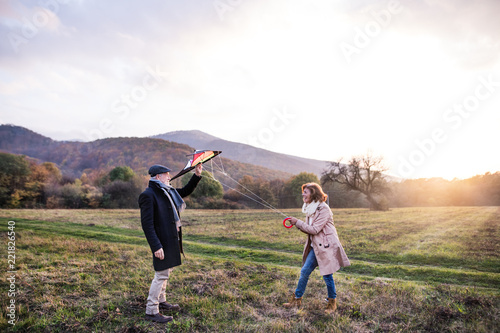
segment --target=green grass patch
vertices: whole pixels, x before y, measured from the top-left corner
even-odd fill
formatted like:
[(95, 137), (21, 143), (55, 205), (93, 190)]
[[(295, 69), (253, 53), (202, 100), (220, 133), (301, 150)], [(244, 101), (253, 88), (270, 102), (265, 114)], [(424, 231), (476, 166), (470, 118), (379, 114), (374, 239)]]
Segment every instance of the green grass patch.
[[(16, 220), (16, 312), (18, 320), (14, 326), (7, 323), (8, 297), (1, 297), (0, 329), (18, 332), (154, 332), (162, 331), (183, 332), (381, 332), (495, 332), (498, 327), (500, 305), (498, 244), (499, 238), (499, 211), (497, 207), (463, 207), (458, 208), (417, 208), (399, 209), (388, 212), (371, 212), (359, 209), (334, 211), (338, 233), (353, 264), (334, 275), (338, 294), (339, 309), (333, 316), (326, 316), (322, 311), (326, 289), (317, 269), (311, 276), (303, 301), (303, 309), (286, 310), (281, 306), (293, 291), (300, 273), (301, 255), (305, 235), (294, 228), (288, 230), (282, 227), (280, 218), (267, 211), (188, 211), (183, 216), (187, 259), (173, 271), (167, 290), (167, 300), (180, 304), (183, 309), (169, 325), (154, 324), (143, 320), (148, 289), (153, 275), (150, 250), (140, 227), (138, 210), (91, 210), (0, 210), (0, 234), (4, 254), (7, 244), (7, 220)], [(1, 279), (0, 289), (6, 292), (10, 287), (5, 279)], [(0, 266), (5, 273), (9, 270), (5, 259)], [(300, 216), (298, 210), (289, 210), (290, 215)]]

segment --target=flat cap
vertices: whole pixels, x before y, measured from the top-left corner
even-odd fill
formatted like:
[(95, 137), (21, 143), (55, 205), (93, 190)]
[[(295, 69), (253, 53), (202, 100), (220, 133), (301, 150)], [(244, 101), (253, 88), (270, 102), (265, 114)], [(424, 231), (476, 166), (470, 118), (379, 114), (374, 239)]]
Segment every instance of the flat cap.
[(151, 176), (152, 177), (156, 176), (158, 174), (169, 172), (172, 170), (162, 165), (154, 165), (150, 167), (148, 172)]

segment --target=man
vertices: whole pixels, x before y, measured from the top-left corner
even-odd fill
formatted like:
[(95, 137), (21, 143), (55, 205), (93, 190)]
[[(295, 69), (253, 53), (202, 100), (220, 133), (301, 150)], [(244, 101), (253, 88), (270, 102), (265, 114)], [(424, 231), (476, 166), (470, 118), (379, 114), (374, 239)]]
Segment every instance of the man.
[(149, 169), (150, 179), (148, 188), (140, 195), (138, 201), (140, 206), (142, 227), (153, 254), (153, 263), (155, 275), (151, 285), (147, 301), (146, 312), (146, 320), (164, 323), (174, 320), (171, 316), (165, 316), (159, 313), (159, 309), (164, 309), (168, 311), (179, 311), (180, 307), (176, 304), (172, 305), (166, 302), (165, 293), (167, 282), (172, 268), (181, 264), (182, 238), (180, 214), (186, 206), (182, 198), (192, 193), (201, 179), (202, 165), (198, 164), (195, 169), (195, 173), (187, 184), (182, 189), (176, 189), (170, 186), (170, 169), (161, 165), (154, 165)]

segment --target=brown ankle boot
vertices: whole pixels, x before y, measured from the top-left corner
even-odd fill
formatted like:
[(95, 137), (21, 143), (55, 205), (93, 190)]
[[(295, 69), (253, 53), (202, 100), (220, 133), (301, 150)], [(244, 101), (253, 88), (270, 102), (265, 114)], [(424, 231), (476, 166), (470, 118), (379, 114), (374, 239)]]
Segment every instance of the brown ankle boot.
[(301, 304), (302, 297), (298, 298), (295, 297), (295, 292), (294, 292), (291, 297), (289, 302), (287, 303), (283, 303), (283, 306), (286, 308), (290, 308), (295, 307), (300, 308)]
[(336, 311), (337, 307), (336, 300), (336, 298), (328, 298), (328, 302), (325, 311), (326, 314), (331, 314)]

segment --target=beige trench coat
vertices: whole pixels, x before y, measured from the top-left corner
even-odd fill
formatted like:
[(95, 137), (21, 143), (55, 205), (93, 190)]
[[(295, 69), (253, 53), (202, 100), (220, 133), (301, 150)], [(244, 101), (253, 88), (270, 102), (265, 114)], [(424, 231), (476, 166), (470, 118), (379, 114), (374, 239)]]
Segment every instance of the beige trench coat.
[(332, 274), (337, 271), (342, 267), (350, 266), (350, 262), (339, 240), (336, 229), (333, 223), (333, 215), (327, 204), (323, 202), (318, 207), (315, 213), (310, 217), (311, 221), (311, 225), (301, 220), (297, 220), (296, 227), (303, 232), (309, 235), (304, 248), (302, 265), (304, 264), (312, 245), (316, 257), (321, 275), (327, 275)]

